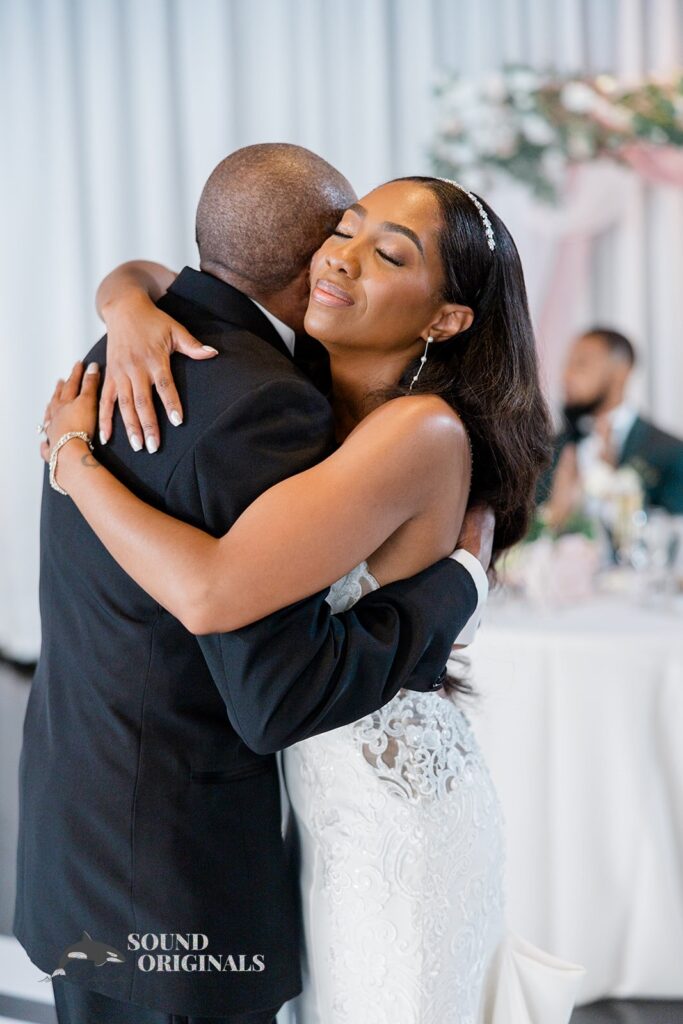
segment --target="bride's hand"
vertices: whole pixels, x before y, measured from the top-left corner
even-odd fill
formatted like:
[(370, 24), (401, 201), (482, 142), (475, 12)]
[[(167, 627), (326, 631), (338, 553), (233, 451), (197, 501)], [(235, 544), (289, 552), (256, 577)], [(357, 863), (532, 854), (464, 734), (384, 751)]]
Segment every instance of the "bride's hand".
[(53, 447), (64, 434), (71, 432), (85, 432), (92, 438), (97, 420), (97, 390), (100, 377), (98, 363), (90, 363), (86, 372), (83, 372), (83, 363), (79, 361), (74, 366), (69, 377), (64, 381), (60, 378), (45, 411), (43, 422), (46, 426), (47, 439), (42, 442), (40, 448), (41, 455), (47, 463)]
[(177, 351), (194, 359), (208, 359), (218, 354), (216, 349), (201, 344), (180, 324), (158, 308), (147, 295), (140, 293), (123, 298), (103, 311), (107, 328), (107, 363), (99, 407), (99, 434), (101, 443), (105, 444), (111, 436), (113, 413), (117, 399), (127, 434), (133, 450), (140, 451), (144, 443), (148, 451), (155, 452), (159, 447), (160, 435), (157, 417), (152, 397), (152, 390), (155, 386), (172, 424), (176, 427), (182, 423), (183, 411), (171, 370), (170, 354)]

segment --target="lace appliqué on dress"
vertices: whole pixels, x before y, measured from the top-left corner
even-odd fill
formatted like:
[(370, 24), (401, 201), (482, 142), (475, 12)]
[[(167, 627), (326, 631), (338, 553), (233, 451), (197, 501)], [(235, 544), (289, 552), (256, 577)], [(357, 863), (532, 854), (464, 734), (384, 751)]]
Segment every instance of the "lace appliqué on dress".
[(464, 712), (454, 709), (451, 701), (430, 693), (424, 694), (402, 690), (388, 705), (353, 724), (354, 739), (360, 746), (365, 760), (372, 765), (380, 779), (397, 795), (413, 801), (442, 799), (459, 784), (468, 784), (480, 755)]
[[(307, 948), (312, 963), (298, 1007), (301, 1024), (475, 1024), (479, 998), (487, 965), (502, 932), (504, 853), (500, 804), (466, 714), (447, 696), (401, 690), (385, 707), (353, 723), (295, 744), (285, 752), (288, 789), (302, 837), (302, 895)], [(332, 587), (327, 598), (334, 612), (342, 612), (379, 585), (363, 563)]]
[(368, 593), (379, 588), (380, 584), (370, 572), (368, 566), (367, 561), (363, 561), (346, 575), (332, 585), (326, 599), (332, 609), (333, 613), (339, 613), (349, 610), (362, 597)]

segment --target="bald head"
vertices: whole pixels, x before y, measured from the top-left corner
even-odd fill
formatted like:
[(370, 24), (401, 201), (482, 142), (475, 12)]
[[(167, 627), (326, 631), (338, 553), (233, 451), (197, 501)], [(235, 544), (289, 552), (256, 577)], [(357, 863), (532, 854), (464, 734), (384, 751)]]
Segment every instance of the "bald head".
[(342, 212), (357, 199), (347, 179), (322, 158), (302, 147), (281, 143), (248, 146), (236, 151), (218, 164), (205, 185), (197, 209), (196, 232), (201, 268), (228, 281), (257, 299), (283, 291), (307, 267), (313, 253), (334, 229)]

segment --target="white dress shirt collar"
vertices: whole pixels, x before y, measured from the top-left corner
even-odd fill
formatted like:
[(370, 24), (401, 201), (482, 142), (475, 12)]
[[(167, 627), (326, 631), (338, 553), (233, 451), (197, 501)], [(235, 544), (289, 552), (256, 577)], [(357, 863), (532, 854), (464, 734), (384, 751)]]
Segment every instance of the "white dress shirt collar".
[[(617, 456), (621, 453), (625, 441), (638, 415), (637, 409), (629, 400), (624, 400), (606, 414), (609, 421), (612, 440)], [(584, 415), (579, 421), (579, 427), (586, 433), (580, 444), (587, 448), (590, 446), (586, 444), (593, 436), (595, 418), (591, 415)]]
[(272, 324), (276, 330), (292, 356), (294, 355), (295, 339), (295, 331), (254, 299), (250, 299), (264, 314)]

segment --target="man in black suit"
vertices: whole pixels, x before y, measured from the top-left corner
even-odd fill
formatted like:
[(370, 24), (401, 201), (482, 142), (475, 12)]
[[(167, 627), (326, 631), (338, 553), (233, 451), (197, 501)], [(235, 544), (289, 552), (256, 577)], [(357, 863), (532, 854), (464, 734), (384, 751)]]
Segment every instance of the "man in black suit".
[[(41, 519), (41, 653), (27, 708), (20, 772), (20, 829), (15, 933), (36, 965), (52, 974), (60, 1024), (149, 1024), (208, 1017), (235, 1024), (270, 1024), (279, 1006), (300, 991), (296, 886), (283, 849), (276, 751), (302, 738), (354, 721), (390, 700), (401, 687), (425, 691), (440, 687), (452, 642), (477, 613), (477, 561), (467, 552), (368, 595), (344, 615), (331, 616), (325, 591), (232, 633), (194, 637), (117, 566), (69, 499), (52, 489), (45, 479)], [(119, 420), (109, 444), (96, 447), (97, 458), (150, 503), (219, 537), (262, 491), (326, 457), (335, 442), (330, 404), (292, 359), (291, 346), (307, 305), (307, 261), (355, 196), (346, 179), (317, 156), (294, 146), (256, 146), (235, 153), (216, 168), (203, 192), (197, 219), (201, 272), (185, 267), (159, 305), (220, 354), (210, 364), (182, 359), (173, 368), (187, 418), (182, 430), (161, 423), (162, 447), (153, 457), (135, 453)], [(104, 364), (106, 339), (101, 339), (84, 358)]]
[(564, 425), (556, 437), (553, 463), (539, 483), (537, 501), (546, 504), (545, 517), (554, 528), (561, 529), (583, 502), (583, 481), (595, 462), (601, 460), (615, 467), (630, 466), (639, 474), (646, 506), (661, 507), (672, 514), (683, 515), (683, 441), (659, 428), (640, 415), (626, 396), (628, 382), (635, 363), (635, 348), (624, 335), (608, 327), (594, 326), (576, 339), (570, 350), (564, 372)]

